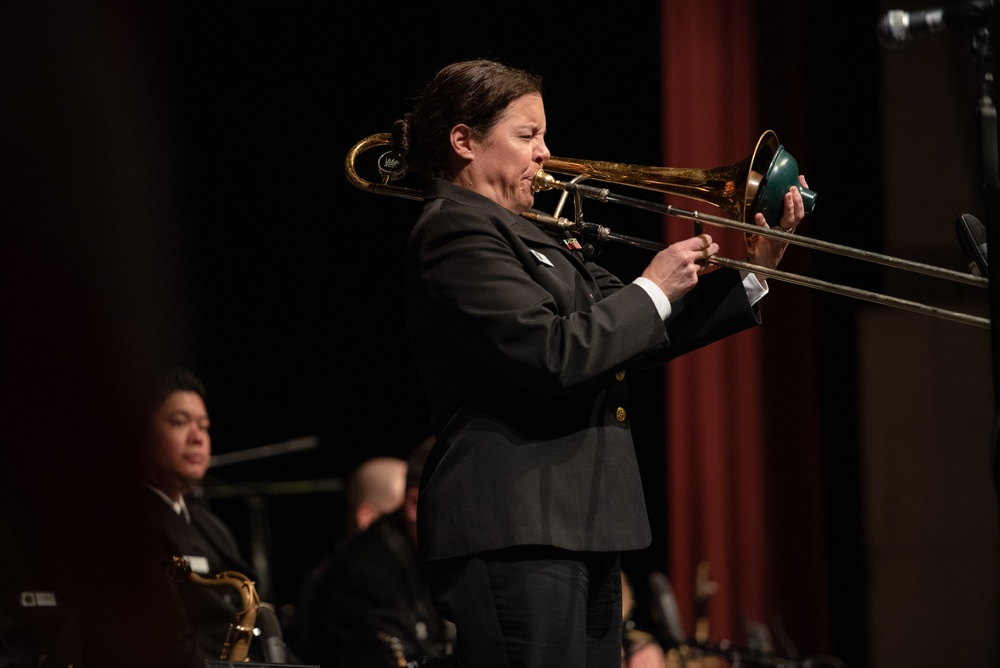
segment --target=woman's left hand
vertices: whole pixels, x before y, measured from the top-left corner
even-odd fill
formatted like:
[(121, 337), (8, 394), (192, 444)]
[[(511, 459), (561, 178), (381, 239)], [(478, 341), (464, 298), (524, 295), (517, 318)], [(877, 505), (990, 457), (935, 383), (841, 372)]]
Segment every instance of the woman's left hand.
[[(773, 269), (777, 267), (789, 243), (779, 239), (757, 236), (754, 241), (751, 253), (748, 257), (748, 261), (754, 264)], [(777, 228), (792, 234), (805, 217), (805, 209), (802, 197), (798, 187), (792, 186), (785, 195), (784, 208), (782, 217)], [(759, 227), (769, 228), (762, 213), (756, 213), (755, 222)], [(805, 177), (800, 174), (799, 181), (803, 188), (809, 189)]]

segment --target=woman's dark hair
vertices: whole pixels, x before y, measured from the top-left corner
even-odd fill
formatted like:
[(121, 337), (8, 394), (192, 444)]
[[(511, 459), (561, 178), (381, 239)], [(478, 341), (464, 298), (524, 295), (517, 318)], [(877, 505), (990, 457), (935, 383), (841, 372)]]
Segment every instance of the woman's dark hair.
[(453, 63), (441, 69), (419, 93), (411, 110), (393, 124), (392, 133), (395, 150), (411, 172), (428, 177), (448, 178), (449, 133), (456, 124), (466, 124), (479, 136), (485, 135), (492, 129), (511, 102), (527, 94), (542, 92), (541, 76), (487, 58)]

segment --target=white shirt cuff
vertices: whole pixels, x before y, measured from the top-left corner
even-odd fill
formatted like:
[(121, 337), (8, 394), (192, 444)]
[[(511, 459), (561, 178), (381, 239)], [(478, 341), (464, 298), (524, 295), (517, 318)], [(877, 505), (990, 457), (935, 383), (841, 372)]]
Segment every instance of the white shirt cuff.
[(754, 273), (747, 272), (741, 270), (742, 280), (743, 284), (751, 305), (755, 304), (763, 298), (767, 294), (769, 289), (766, 282), (762, 284)]
[[(652, 280), (639, 276), (632, 282), (642, 288), (651, 298), (662, 320), (666, 320), (672, 312), (671, 304), (663, 292)], [(768, 287), (766, 283), (762, 284), (754, 273), (741, 271), (743, 285), (751, 305), (757, 304), (768, 292)]]
[(639, 276), (632, 282), (641, 287), (651, 298), (662, 320), (666, 320), (672, 312), (671, 304), (666, 296), (660, 288), (652, 280)]

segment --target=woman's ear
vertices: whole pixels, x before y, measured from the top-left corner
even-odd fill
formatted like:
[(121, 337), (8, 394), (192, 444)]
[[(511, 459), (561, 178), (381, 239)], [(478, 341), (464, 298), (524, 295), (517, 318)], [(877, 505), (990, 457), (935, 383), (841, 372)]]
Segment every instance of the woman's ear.
[(472, 128), (465, 124), (458, 124), (451, 129), (450, 136), (450, 142), (453, 149), (458, 156), (467, 159), (471, 159), (473, 155), (472, 145), (473, 133)]

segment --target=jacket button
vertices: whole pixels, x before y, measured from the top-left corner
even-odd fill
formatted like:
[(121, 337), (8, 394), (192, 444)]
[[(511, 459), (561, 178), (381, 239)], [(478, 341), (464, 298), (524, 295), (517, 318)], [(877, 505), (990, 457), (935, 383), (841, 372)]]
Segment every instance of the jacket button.
[(619, 407), (616, 409), (615, 416), (616, 420), (623, 423), (626, 419), (626, 411), (624, 407)]

